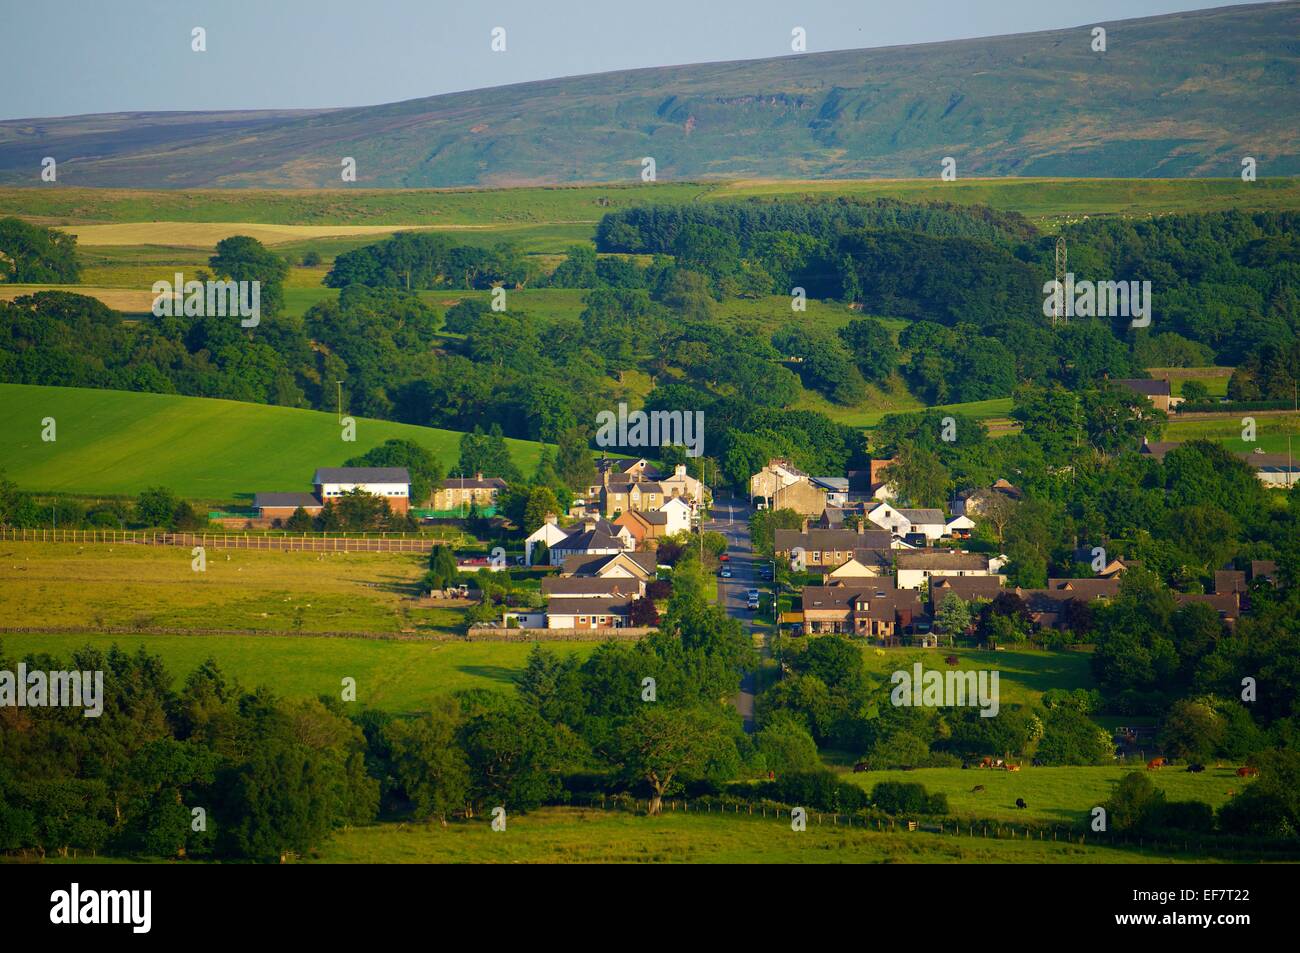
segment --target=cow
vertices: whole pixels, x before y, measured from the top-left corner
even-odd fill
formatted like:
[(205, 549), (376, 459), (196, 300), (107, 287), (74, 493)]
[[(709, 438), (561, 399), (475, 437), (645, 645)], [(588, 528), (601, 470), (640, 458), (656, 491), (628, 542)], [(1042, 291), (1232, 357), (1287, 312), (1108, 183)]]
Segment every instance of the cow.
[(1259, 773), (1258, 767), (1244, 766), (1237, 769), (1236, 774), (1240, 777), (1257, 777)]
[(1204, 765), (1197, 763), (1188, 764), (1186, 771), (1190, 773), (1202, 773), (1205, 769)]
[(959, 660), (957, 656), (953, 655), (949, 655), (945, 657), (945, 662), (950, 666), (955, 666), (959, 664)]
[(1166, 762), (1165, 758), (1161, 757), (1160, 758), (1156, 758), (1149, 761), (1146, 766), (1148, 770), (1157, 770), (1163, 767)]
[(993, 766), (993, 759), (990, 757), (986, 757), (981, 760), (979, 767), (982, 768), (989, 768)]
[(970, 793), (976, 793), (985, 791), (985, 785), (977, 785), (972, 788)]
[(860, 773), (870, 771), (870, 766), (866, 761), (855, 763), (853, 769), (854, 773)]
[(1027, 805), (1025, 801), (1021, 798), (1017, 798), (1016, 803), (1017, 809), (1026, 809)]
[(1021, 767), (1019, 764), (1012, 764), (1008, 763), (1004, 765), (1004, 770), (1011, 772), (1016, 772), (1020, 771)]

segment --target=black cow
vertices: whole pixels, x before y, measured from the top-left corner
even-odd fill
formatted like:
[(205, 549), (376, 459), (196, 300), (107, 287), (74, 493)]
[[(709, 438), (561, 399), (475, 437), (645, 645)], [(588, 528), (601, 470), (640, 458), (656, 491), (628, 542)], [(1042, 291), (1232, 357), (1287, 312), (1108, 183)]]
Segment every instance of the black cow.
[(1202, 773), (1205, 769), (1203, 764), (1193, 763), (1188, 765), (1185, 771), (1192, 773)]
[(1026, 802), (1021, 798), (1017, 798), (1016, 803), (1016, 807), (1019, 809), (1026, 809), (1027, 807)]

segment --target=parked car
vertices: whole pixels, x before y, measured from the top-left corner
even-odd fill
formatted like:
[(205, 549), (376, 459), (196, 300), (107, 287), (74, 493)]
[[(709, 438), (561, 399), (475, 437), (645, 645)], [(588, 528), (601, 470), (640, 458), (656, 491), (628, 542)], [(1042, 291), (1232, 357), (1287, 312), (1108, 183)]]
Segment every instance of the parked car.
[(720, 573), (721, 578), (731, 578), (733, 574), (729, 568), (723, 568)]
[(728, 553), (724, 553), (719, 556), (720, 561), (725, 562), (729, 561), (730, 557)]

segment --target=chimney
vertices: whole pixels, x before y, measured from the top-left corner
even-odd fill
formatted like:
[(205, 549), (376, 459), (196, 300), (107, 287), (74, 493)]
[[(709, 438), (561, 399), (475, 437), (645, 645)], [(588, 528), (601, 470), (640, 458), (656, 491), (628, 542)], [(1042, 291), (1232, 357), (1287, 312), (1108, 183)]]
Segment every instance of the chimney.
[(802, 520), (801, 525), (801, 532), (805, 534), (809, 531), (809, 518), (805, 516)]
[(674, 471), (675, 477), (678, 479), (684, 479), (686, 476), (686, 464), (677, 464)]
[(857, 523), (856, 530), (859, 535), (864, 535), (865, 531), (865, 517), (861, 517)]
[(480, 482), (483, 480), (483, 476), (481, 472), (476, 472), (475, 476), (475, 480)]
[(547, 513), (545, 517), (545, 523), (551, 525), (556, 525), (558, 521), (556, 514), (551, 514)]

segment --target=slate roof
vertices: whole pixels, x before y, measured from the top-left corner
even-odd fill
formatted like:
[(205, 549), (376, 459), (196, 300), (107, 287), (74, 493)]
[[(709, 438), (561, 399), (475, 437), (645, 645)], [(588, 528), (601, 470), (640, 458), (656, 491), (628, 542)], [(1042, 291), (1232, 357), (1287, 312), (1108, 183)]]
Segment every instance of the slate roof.
[(630, 597), (589, 597), (587, 598), (555, 598), (548, 601), (547, 612), (553, 615), (591, 615), (626, 614), (632, 601)]
[(408, 469), (404, 467), (326, 467), (317, 469), (312, 482), (317, 485), (325, 483), (345, 483), (349, 484), (370, 483), (411, 483)]

